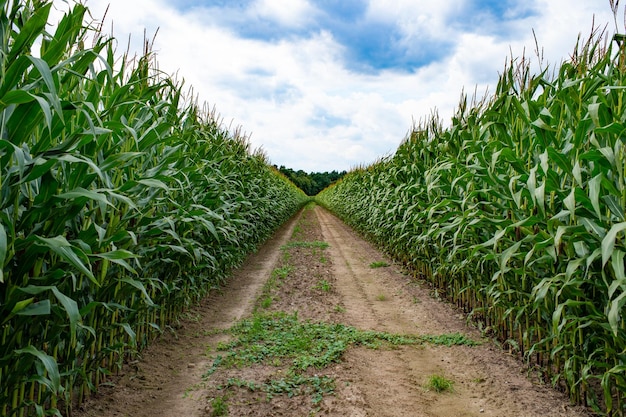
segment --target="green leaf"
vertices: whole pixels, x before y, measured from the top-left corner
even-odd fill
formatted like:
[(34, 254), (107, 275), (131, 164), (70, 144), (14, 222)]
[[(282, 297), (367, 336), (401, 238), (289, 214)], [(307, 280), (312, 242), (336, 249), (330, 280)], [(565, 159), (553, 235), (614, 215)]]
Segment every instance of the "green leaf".
[(546, 184), (545, 182), (546, 181), (542, 182), (540, 186), (536, 188), (535, 193), (537, 205), (540, 211), (545, 214), (545, 190)]
[(33, 96), (38, 103), (44, 115), (45, 121), (46, 121), (46, 125), (49, 131), (52, 131), (52, 113), (51, 108), (49, 103), (45, 98), (35, 95)]
[(113, 204), (108, 200), (106, 196), (95, 191), (88, 190), (81, 187), (74, 189), (74, 190), (56, 195), (55, 197), (62, 199), (68, 200), (72, 200), (80, 198), (85, 198), (96, 201), (113, 206)]
[(35, 100), (35, 96), (27, 91), (21, 90), (11, 90), (4, 95), (0, 100), (0, 109), (6, 108), (9, 104), (24, 104)]
[(136, 259), (140, 257), (129, 251), (121, 249), (112, 251), (103, 253), (93, 254), (90, 256), (98, 257), (104, 259), (106, 259), (123, 267), (127, 270), (135, 274), (138, 272), (124, 260), (129, 259)]
[(50, 300), (42, 300), (38, 302), (33, 303), (33, 298), (24, 301), (28, 301), (28, 304), (26, 306), (22, 306), (20, 309), (16, 310), (17, 306), (12, 310), (12, 314), (23, 316), (33, 316), (46, 315), (50, 314), (51, 310)]
[(582, 172), (580, 165), (578, 161), (576, 161), (572, 170), (572, 174), (577, 183), (579, 187), (583, 187)]
[(73, 7), (70, 13), (66, 14), (58, 24), (53, 37), (47, 42), (42, 42), (40, 54), (45, 61), (51, 65), (55, 65), (65, 56), (69, 46), (75, 44), (77, 38), (82, 31), (82, 24), (84, 15), (87, 10), (85, 6), (76, 4)]
[(536, 176), (537, 166), (534, 166), (530, 171), (529, 177), (527, 182), (527, 186), (530, 193), (531, 198), (534, 204), (536, 203)]
[[(626, 282), (626, 276), (624, 262), (624, 258), (626, 253), (620, 250), (613, 250), (611, 258), (611, 265), (613, 269), (615, 277), (615, 282), (622, 282), (622, 283)], [(609, 297), (612, 297), (613, 293), (612, 291), (609, 291)]]
[(148, 187), (159, 188), (163, 189), (167, 191), (171, 189), (167, 185), (161, 181), (157, 179), (149, 178), (145, 178), (147, 179), (142, 179), (137, 182), (141, 184)]
[(552, 147), (547, 149), (550, 160), (554, 161), (558, 167), (562, 170), (564, 174), (568, 174), (572, 171), (572, 167), (570, 161), (570, 159)]
[(139, 290), (143, 295), (146, 302), (149, 306), (153, 306), (155, 305), (151, 298), (148, 294), (143, 283), (137, 280), (129, 278), (122, 278), (121, 281), (129, 284)]
[(573, 187), (569, 195), (563, 201), (564, 205), (568, 209), (572, 216), (575, 215), (576, 205), (575, 192), (576, 188), (574, 187)]
[(602, 174), (599, 174), (589, 181), (588, 187), (589, 185), (588, 195), (598, 220), (601, 220), (602, 218), (599, 202), (600, 191), (602, 178)]
[(626, 229), (626, 222), (621, 222), (613, 225), (609, 231), (603, 239), (601, 244), (602, 252), (602, 266), (604, 267), (608, 261), (612, 256), (615, 245), (616, 238), (618, 233)]
[(50, 93), (51, 93), (55, 96), (57, 96), (56, 88), (52, 74), (48, 65), (45, 61), (40, 58), (34, 57), (28, 54), (28, 59), (32, 62), (39, 72)]
[(43, 6), (36, 8), (34, 13), (25, 23), (15, 38), (12, 46), (7, 58), (5, 58), (7, 62), (11, 62), (21, 55), (27, 55), (30, 51), (30, 47), (35, 40), (41, 35), (45, 28), (48, 18), (50, 10), (52, 6), (52, 2), (51, 2)]
[(51, 168), (58, 162), (54, 159), (45, 160), (44, 158), (37, 158), (31, 166), (31, 169), (27, 176), (21, 182), (26, 183), (32, 181), (41, 177), (46, 173), (50, 172)]
[[(40, 286), (30, 285), (23, 288), (19, 288), (20, 291), (28, 294), (35, 295), (41, 294), (50, 290), (61, 304), (66, 312), (70, 321), (71, 335), (75, 335), (77, 325), (81, 322), (82, 318), (76, 302), (58, 290), (57, 286)], [(49, 301), (47, 300), (49, 305)]]
[(579, 218), (580, 223), (582, 223), (585, 228), (590, 232), (592, 232), (602, 239), (606, 236), (606, 231), (603, 227), (599, 225), (594, 221), (590, 219), (582, 217), (583, 218)]
[(4, 226), (0, 222), (0, 283), (4, 283), (4, 277), (3, 272), (8, 248), (7, 245), (7, 235)]
[(616, 197), (612, 195), (604, 195), (602, 198), (605, 203), (613, 215), (620, 221), (625, 221), (626, 219), (623, 207), (619, 203)]
[(76, 301), (68, 297), (64, 294), (60, 292), (56, 286), (52, 286), (51, 289), (54, 295), (64, 308), (67, 314), (70, 321), (71, 340), (75, 340), (77, 327), (82, 320)]
[(119, 323), (118, 325), (122, 327), (124, 330), (129, 336), (131, 340), (132, 345), (136, 345), (136, 334), (129, 323)]
[(64, 236), (59, 236), (52, 238), (47, 238), (36, 236), (37, 241), (47, 247), (87, 276), (95, 285), (100, 286), (92, 272), (85, 264), (81, 258), (86, 259), (87, 258), (83, 251), (78, 248), (71, 245)]
[(123, 259), (131, 259), (131, 258), (135, 259), (140, 257), (127, 250), (121, 249), (117, 249), (119, 250), (115, 250), (107, 252), (97, 254), (93, 254), (93, 256), (99, 257), (113, 261)]
[(61, 155), (57, 158), (60, 162), (61, 161), (72, 163), (82, 163), (86, 164), (93, 169), (93, 170), (100, 178), (104, 178), (100, 169), (93, 161), (88, 158), (84, 157), (78, 157), (74, 155), (65, 154)]
[(30, 345), (25, 348), (14, 351), (17, 355), (28, 354), (35, 356), (44, 366), (47, 372), (48, 378), (43, 380), (45, 384), (53, 393), (58, 394), (60, 391), (61, 386), (60, 381), (60, 374), (56, 360), (52, 357)]
[(621, 326), (621, 313), (626, 303), (626, 291), (624, 291), (616, 298), (610, 302), (608, 315), (607, 315), (610, 326), (614, 336), (618, 337), (619, 330)]
[(600, 121), (599, 118), (599, 110), (601, 103), (593, 103), (588, 105), (588, 110), (591, 118), (596, 128), (597, 127), (601, 127)]

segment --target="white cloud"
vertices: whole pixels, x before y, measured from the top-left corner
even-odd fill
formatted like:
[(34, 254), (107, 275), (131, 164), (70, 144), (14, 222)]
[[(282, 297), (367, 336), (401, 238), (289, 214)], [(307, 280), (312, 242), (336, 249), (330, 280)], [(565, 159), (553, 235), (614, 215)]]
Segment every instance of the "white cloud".
[(316, 10), (305, 0), (291, 0), (287, 2), (280, 0), (257, 0), (252, 9), (256, 11), (260, 17), (264, 17), (277, 22), (286, 27), (297, 27), (308, 21)]
[[(372, 161), (395, 150), (405, 136), (413, 121), (429, 116), (436, 107), (444, 120), (448, 120), (456, 107), (462, 89), (471, 94), (477, 84), (479, 96), (489, 87), (493, 91), (498, 75), (511, 52), (517, 57), (526, 49), (526, 55), (534, 56), (533, 27), (549, 62), (558, 63), (572, 51), (578, 33), (588, 34), (593, 13), (597, 14), (597, 22), (613, 22), (608, 8), (586, 0), (537, 0), (531, 5), (542, 14), (510, 22), (506, 36), (499, 36), (487, 30), (461, 30), (450, 21), (468, 2), (398, 0), (394, 1), (371, 0), (364, 19), (396, 24), (405, 39), (401, 40), (419, 49), (422, 39), (451, 41), (454, 45), (444, 57), (411, 73), (392, 69), (370, 74), (357, 73), (347, 68), (343, 60), (345, 49), (329, 30), (323, 29), (302, 37), (288, 36), (276, 41), (241, 38), (234, 27), (228, 30), (220, 21), (263, 18), (286, 27), (300, 27), (318, 15), (310, 3), (304, 0), (285, 2), (274, 0), (257, 0), (247, 10), (248, 16), (221, 16), (218, 10), (197, 8), (180, 11), (164, 0), (110, 0), (109, 21), (114, 20), (114, 33), (119, 39), (121, 49), (125, 49), (128, 33), (132, 34), (134, 48), (140, 49), (145, 27), (150, 37), (159, 28), (155, 48), (161, 70), (184, 78), (201, 100), (215, 106), (227, 126), (231, 123), (250, 133), (253, 146), (263, 148), (274, 163), (308, 171), (341, 170)], [(106, 5), (104, 1), (86, 0), (95, 18), (103, 15)]]

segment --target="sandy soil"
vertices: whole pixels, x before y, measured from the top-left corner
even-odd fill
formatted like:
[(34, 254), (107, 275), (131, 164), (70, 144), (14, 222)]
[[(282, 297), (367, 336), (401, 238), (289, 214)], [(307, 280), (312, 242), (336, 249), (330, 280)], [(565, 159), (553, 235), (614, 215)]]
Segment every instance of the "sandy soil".
[[(532, 374), (514, 357), (503, 351), (467, 324), (463, 315), (451, 306), (432, 297), (427, 286), (414, 280), (330, 213), (319, 207), (305, 210), (289, 222), (237, 271), (224, 289), (203, 301), (200, 306), (188, 312), (175, 329), (163, 335), (143, 352), (141, 360), (129, 365), (106, 387), (73, 414), (81, 417), (146, 416), (216, 416), (215, 401), (219, 398), (225, 402), (230, 416), (427, 416), (588, 416), (584, 409), (571, 406), (564, 395), (532, 379)], [(230, 336), (223, 330), (256, 311), (297, 312), (301, 319), (349, 324), (363, 330), (375, 330), (403, 334), (439, 334), (459, 332), (482, 344), (475, 346), (436, 346), (427, 344), (385, 349), (350, 348), (343, 356), (342, 361), (317, 372), (334, 378), (336, 386), (334, 394), (325, 396), (319, 404), (313, 405), (307, 396), (275, 396), (269, 401), (263, 393), (242, 388), (218, 389), (230, 378), (265, 381), (285, 371), (280, 367), (261, 365), (221, 370), (203, 378), (216, 356), (216, 345)], [(425, 388), (427, 378), (435, 373), (455, 382), (452, 392), (436, 393)], [(275, 269), (289, 266), (289, 276), (272, 285), (266, 284)], [(327, 249), (284, 246), (289, 242), (326, 242), (330, 245)], [(385, 260), (390, 266), (371, 269), (370, 263)], [(318, 283), (323, 281), (330, 287), (323, 290)]]

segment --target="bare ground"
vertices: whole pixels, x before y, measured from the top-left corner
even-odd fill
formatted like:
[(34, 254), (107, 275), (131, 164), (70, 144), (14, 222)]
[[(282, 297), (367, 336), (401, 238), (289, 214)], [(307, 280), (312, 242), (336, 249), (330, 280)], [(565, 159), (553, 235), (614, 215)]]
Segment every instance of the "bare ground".
[[(414, 280), (330, 213), (319, 207), (305, 210), (289, 222), (238, 270), (223, 290), (207, 298), (196, 308), (188, 312), (175, 329), (164, 334), (142, 353), (141, 360), (129, 365), (93, 398), (74, 414), (80, 417), (146, 416), (218, 416), (217, 400), (221, 401), (230, 416), (303, 416), (307, 415), (348, 416), (500, 416), (588, 416), (584, 409), (571, 406), (564, 395), (534, 380), (518, 359), (502, 350), (467, 324), (465, 318), (451, 306), (432, 297), (427, 286)], [(285, 368), (266, 364), (220, 370), (210, 375), (205, 375), (216, 356), (216, 346), (230, 337), (224, 330), (256, 311), (275, 311), (296, 312), (301, 319), (347, 324), (363, 330), (374, 330), (402, 334), (446, 334), (460, 332), (481, 344), (477, 346), (438, 346), (424, 344), (385, 349), (349, 348), (340, 361), (316, 372), (334, 378), (335, 394), (325, 395), (320, 403), (313, 404), (309, 396), (274, 396), (271, 400), (262, 392), (237, 387), (223, 388), (229, 378), (262, 382), (281, 376)], [(454, 382), (452, 392), (436, 393), (425, 388), (428, 376), (439, 374)], [(328, 249), (284, 245), (289, 242), (328, 242)], [(289, 274), (281, 279), (272, 278), (272, 271), (287, 267)], [(379, 268), (369, 267), (374, 261), (386, 261), (390, 266)]]

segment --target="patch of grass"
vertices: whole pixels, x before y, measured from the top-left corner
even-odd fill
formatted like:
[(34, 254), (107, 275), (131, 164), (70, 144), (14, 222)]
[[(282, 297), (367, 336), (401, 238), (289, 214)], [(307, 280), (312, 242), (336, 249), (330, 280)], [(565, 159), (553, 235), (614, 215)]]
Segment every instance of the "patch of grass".
[(300, 248), (310, 248), (325, 249), (329, 247), (329, 243), (322, 241), (292, 241), (282, 246), (281, 249)]
[(226, 384), (219, 386), (218, 389), (226, 389), (232, 387), (244, 388), (252, 392), (261, 391), (265, 392), (269, 401), (275, 396), (283, 394), (291, 397), (301, 395), (311, 395), (312, 404), (317, 405), (322, 401), (323, 395), (333, 393), (335, 388), (335, 382), (333, 378), (326, 376), (308, 376), (292, 374), (284, 378), (272, 380), (266, 383), (257, 383), (253, 381), (236, 378), (229, 378)]
[(331, 284), (327, 281), (328, 280), (322, 279), (314, 287), (314, 289), (318, 289), (324, 292), (330, 292), (331, 288)]
[(386, 296), (384, 294), (380, 294), (376, 296), (376, 299), (379, 301), (384, 301), (386, 300)]
[(257, 301), (255, 309), (259, 306), (264, 309), (266, 309), (270, 307), (274, 300), (272, 293), (273, 290), (281, 285), (281, 281), (285, 279), (293, 269), (293, 267), (289, 265), (286, 265), (279, 268), (274, 269), (271, 274), (270, 277), (264, 285), (262, 292)]
[[(213, 363), (203, 376), (207, 378), (221, 368), (243, 367), (259, 364), (278, 367), (289, 363), (285, 376), (280, 379), (260, 382), (237, 380), (231, 380), (224, 387), (239, 386), (245, 383), (246, 388), (254, 390), (262, 390), (268, 393), (268, 399), (277, 394), (298, 395), (311, 395), (313, 403), (321, 401), (321, 397), (334, 389), (334, 381), (327, 376), (311, 377), (304, 374), (309, 368), (322, 369), (333, 363), (339, 362), (345, 351), (352, 346), (365, 346), (371, 348), (377, 348), (430, 343), (447, 345), (458, 344), (469, 344), (468, 339), (458, 334), (431, 336), (405, 335), (371, 331), (363, 331), (344, 324), (306, 321), (299, 321), (297, 313), (274, 312), (276, 313), (259, 313), (234, 325), (230, 330), (233, 340), (228, 342), (222, 342), (217, 345), (218, 354), (214, 358)], [(343, 308), (337, 305), (336, 310)]]
[(220, 417), (228, 415), (228, 405), (225, 396), (221, 396), (212, 399), (211, 404), (212, 410), (210, 416), (213, 417)]
[(268, 296), (262, 299), (260, 304), (261, 308), (265, 309), (269, 308), (272, 304), (273, 302), (273, 298), (270, 296)]
[(289, 265), (287, 265), (282, 267), (274, 269), (272, 273), (272, 277), (275, 277), (282, 280), (286, 278), (293, 269), (293, 267)]
[(454, 382), (444, 377), (445, 376), (435, 374), (430, 376), (425, 386), (425, 388), (431, 391), (434, 391), (439, 393), (448, 391), (452, 391), (453, 389)]
[(230, 329), (230, 333), (236, 338), (232, 341), (218, 344), (218, 350), (228, 352), (216, 358), (209, 374), (215, 371), (218, 366), (243, 366), (258, 363), (270, 364), (273, 359), (292, 358), (292, 371), (303, 371), (311, 367), (320, 369), (334, 362), (338, 362), (344, 351), (350, 346), (359, 345), (370, 347), (379, 347), (382, 342), (392, 345), (402, 345), (427, 343), (450, 346), (455, 344), (475, 345), (475, 342), (458, 333), (433, 336), (429, 335), (403, 335), (372, 331), (364, 331), (339, 323), (331, 323), (304, 321), (298, 320), (297, 313), (274, 312), (276, 313), (260, 313), (239, 322)]
[(369, 267), (373, 269), (377, 268), (386, 267), (390, 265), (387, 262), (383, 261), (376, 261), (369, 264)]
[(425, 335), (421, 338), (426, 342), (436, 345), (444, 345), (449, 347), (454, 345), (458, 346), (462, 345), (467, 346), (475, 346), (481, 344), (473, 340), (462, 334), (457, 332), (457, 333), (446, 334), (438, 335)]
[(344, 307), (340, 305), (336, 305), (334, 309), (335, 312), (342, 313), (346, 312), (346, 311), (345, 307)]

